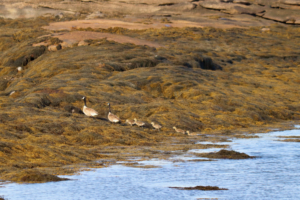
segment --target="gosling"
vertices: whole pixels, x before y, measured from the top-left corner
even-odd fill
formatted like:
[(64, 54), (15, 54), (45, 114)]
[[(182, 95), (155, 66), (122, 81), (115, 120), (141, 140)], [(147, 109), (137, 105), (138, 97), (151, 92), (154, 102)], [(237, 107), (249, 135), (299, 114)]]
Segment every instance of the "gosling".
[(134, 117), (135, 124), (140, 127), (142, 127), (146, 124), (145, 123), (141, 121), (137, 121), (136, 117), (135, 119)]
[(181, 129), (179, 129), (175, 127), (172, 128), (178, 133), (186, 134), (186, 131), (185, 131)]
[(128, 119), (127, 118), (126, 123), (132, 126), (135, 125), (135, 121), (134, 120), (130, 120)]
[(201, 133), (195, 132), (186, 131), (187, 135), (191, 136), (198, 135)]
[(154, 128), (158, 130), (161, 130), (159, 129), (163, 127), (162, 126), (158, 124), (156, 124), (153, 122), (151, 122), (151, 123), (153, 127)]

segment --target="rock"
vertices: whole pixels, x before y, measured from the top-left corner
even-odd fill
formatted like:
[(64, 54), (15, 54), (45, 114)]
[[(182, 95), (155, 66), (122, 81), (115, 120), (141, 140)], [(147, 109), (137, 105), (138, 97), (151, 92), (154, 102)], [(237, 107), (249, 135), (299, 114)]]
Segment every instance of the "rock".
[(198, 5), (202, 6), (204, 8), (218, 10), (224, 10), (234, 8), (232, 7), (236, 6), (235, 4), (227, 3), (218, 2), (214, 1), (208, 1), (210, 2), (205, 1), (203, 2), (198, 2)]
[(261, 31), (264, 32), (269, 32), (270, 30), (270, 28), (262, 28)]
[(72, 47), (72, 43), (70, 43), (63, 41), (65, 42), (60, 43), (60, 44), (62, 48), (63, 49), (67, 48), (71, 48)]
[(61, 19), (65, 16), (64, 15), (63, 13), (58, 13), (60, 14), (55, 15), (56, 18)]
[(254, 156), (250, 156), (244, 153), (237, 152), (232, 150), (227, 150), (223, 149), (217, 152), (207, 153), (202, 153), (201, 156), (209, 158), (226, 159), (244, 159), (255, 158)]
[(262, 13), (266, 10), (265, 9), (259, 6), (254, 5), (252, 6), (234, 6), (233, 8), (229, 9), (229, 13), (232, 14), (245, 14), (256, 15), (260, 13)]
[(298, 0), (281, 0), (281, 3), (291, 5), (296, 5), (300, 6), (300, 1)]
[(89, 44), (83, 40), (81, 40), (78, 44), (78, 46), (88, 46)]
[(170, 187), (170, 188), (182, 190), (229, 190), (226, 188), (220, 188), (216, 186), (197, 186), (193, 187)]
[(103, 18), (105, 16), (102, 12), (98, 11), (95, 12), (87, 16), (86, 19), (92, 19), (99, 18)]
[(244, 0), (233, 0), (233, 3), (237, 3), (246, 5), (250, 5), (253, 3), (248, 2), (250, 1)]
[(173, 4), (169, 6), (164, 6), (163, 5), (162, 10), (169, 10), (174, 12), (175, 11), (187, 11), (195, 9), (197, 6), (197, 4), (190, 2), (185, 2), (183, 3)]
[(60, 44), (58, 45), (52, 45), (48, 46), (48, 50), (51, 51), (56, 51), (62, 49), (62, 45)]
[(299, 11), (295, 10), (289, 10), (279, 9), (275, 9), (269, 8), (268, 10), (267, 8), (265, 14), (261, 17), (268, 19), (269, 19), (280, 22), (285, 23), (287, 23), (300, 24), (300, 15)]
[(80, 17), (81, 15), (81, 13), (79, 12), (77, 12), (73, 15), (76, 17)]

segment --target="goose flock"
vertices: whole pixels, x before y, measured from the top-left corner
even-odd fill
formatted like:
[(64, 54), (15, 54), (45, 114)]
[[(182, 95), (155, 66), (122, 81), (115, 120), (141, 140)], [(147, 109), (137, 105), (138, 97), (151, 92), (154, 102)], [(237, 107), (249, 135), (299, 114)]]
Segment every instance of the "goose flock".
[[(86, 98), (85, 96), (81, 99), (83, 99), (84, 103), (83, 109), (82, 110), (85, 115), (91, 117), (97, 116), (98, 114), (98, 112), (91, 108), (87, 107), (86, 102)], [(108, 102), (109, 112), (107, 117), (110, 122), (115, 123), (120, 123), (121, 121), (119, 117), (111, 112), (110, 102), (109, 104)], [(144, 127), (146, 123), (138, 120), (135, 117), (134, 120), (127, 119), (126, 122), (128, 124), (131, 126), (136, 125), (140, 127)], [(187, 135), (197, 135), (200, 134), (195, 132), (191, 133), (189, 132), (175, 127), (172, 128), (178, 133), (184, 134)], [(161, 125), (157, 123), (151, 122), (152, 127), (157, 130), (159, 130), (163, 127)]]

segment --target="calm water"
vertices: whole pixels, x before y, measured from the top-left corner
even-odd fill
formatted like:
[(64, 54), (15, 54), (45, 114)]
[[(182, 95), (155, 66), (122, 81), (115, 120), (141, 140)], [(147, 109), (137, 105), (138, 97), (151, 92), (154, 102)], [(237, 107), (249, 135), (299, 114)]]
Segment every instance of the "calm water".
[[(0, 194), (10, 200), (82, 200), (105, 199), (128, 199), (133, 200), (160, 199), (165, 200), (209, 198), (228, 199), (300, 199), (300, 143), (292, 142), (279, 142), (277, 136), (300, 136), (300, 129), (279, 132), (274, 132), (266, 134), (258, 134), (261, 138), (232, 140), (230, 149), (246, 153), (252, 156), (259, 156), (259, 158), (243, 160), (221, 160), (205, 162), (172, 162), (156, 160), (141, 162), (143, 164), (159, 165), (162, 168), (156, 168), (146, 169), (126, 167), (117, 165), (92, 171), (84, 172), (80, 175), (76, 176), (62, 176), (73, 179), (72, 181), (55, 182), (39, 184), (7, 184), (4, 188), (0, 188)], [(205, 186), (209, 185), (230, 189), (222, 191), (188, 191), (172, 189), (168, 187), (194, 186), (198, 185)]]

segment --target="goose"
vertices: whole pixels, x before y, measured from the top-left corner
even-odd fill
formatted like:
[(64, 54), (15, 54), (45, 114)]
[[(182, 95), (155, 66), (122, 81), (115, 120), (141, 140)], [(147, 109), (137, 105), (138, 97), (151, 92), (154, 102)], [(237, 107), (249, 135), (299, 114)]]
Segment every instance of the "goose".
[(195, 132), (186, 131), (187, 135), (191, 136), (195, 135), (199, 135), (201, 133)]
[(185, 131), (181, 129), (179, 129), (175, 127), (172, 128), (178, 133), (186, 134), (186, 131)]
[(110, 122), (119, 123), (120, 122), (120, 118), (117, 116), (111, 113), (110, 104), (110, 103), (107, 104), (109, 107), (108, 119)]
[(127, 119), (126, 122), (127, 123), (132, 126), (136, 123), (134, 122), (136, 121)]
[(92, 116), (97, 116), (98, 114), (98, 112), (91, 108), (88, 108), (86, 105), (86, 99), (85, 95), (82, 99), (84, 100), (84, 105), (82, 110), (85, 115), (87, 116), (94, 117)]
[(153, 122), (151, 122), (152, 125), (155, 129), (160, 130), (158, 129), (162, 128), (162, 126), (158, 124), (156, 124)]
[(140, 127), (142, 127), (146, 124), (145, 123), (141, 121), (137, 121), (136, 117), (135, 119), (134, 117), (135, 124)]

